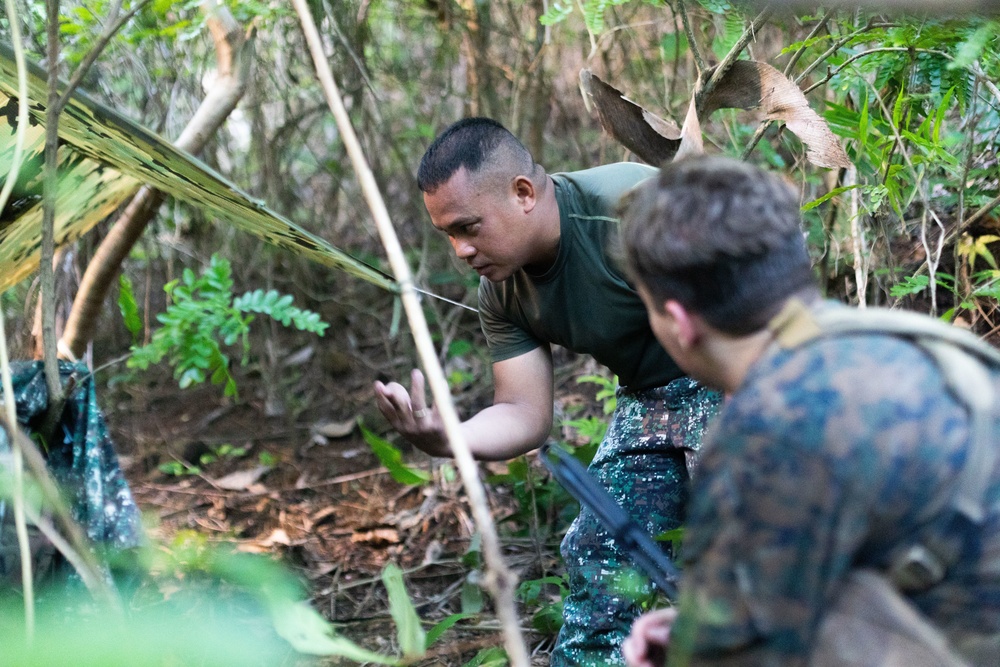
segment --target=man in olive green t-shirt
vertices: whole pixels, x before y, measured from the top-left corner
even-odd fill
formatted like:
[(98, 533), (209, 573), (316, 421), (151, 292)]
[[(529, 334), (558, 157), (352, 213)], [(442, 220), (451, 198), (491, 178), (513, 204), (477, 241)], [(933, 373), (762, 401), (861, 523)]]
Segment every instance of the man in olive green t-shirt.
[[(655, 169), (634, 163), (613, 164), (579, 172), (548, 175), (516, 138), (494, 120), (470, 117), (452, 125), (433, 142), (422, 159), (417, 178), (433, 225), (448, 235), (456, 254), (480, 274), (480, 319), (493, 358), (494, 403), (461, 424), (473, 455), (482, 460), (507, 460), (539, 447), (549, 437), (553, 420), (553, 372), (550, 344), (591, 355), (620, 377), (617, 406), (590, 470), (652, 535), (661, 534), (680, 525), (687, 491), (686, 455), (697, 448), (706, 419), (717, 410), (718, 396), (686, 378), (652, 335), (641, 299), (613, 260), (608, 242), (617, 227), (617, 201), (637, 183), (657, 173)], [(566, 535), (561, 550), (566, 563), (570, 594), (564, 602), (563, 627), (551, 660), (551, 665), (622, 665), (620, 647), (651, 588), (623, 593), (622, 570), (630, 561), (588, 510), (583, 510)], [(375, 383), (376, 400), (383, 414), (407, 440), (432, 455), (448, 456), (449, 448), (439, 414), (427, 407), (422, 374), (414, 369), (410, 393), (398, 383)]]

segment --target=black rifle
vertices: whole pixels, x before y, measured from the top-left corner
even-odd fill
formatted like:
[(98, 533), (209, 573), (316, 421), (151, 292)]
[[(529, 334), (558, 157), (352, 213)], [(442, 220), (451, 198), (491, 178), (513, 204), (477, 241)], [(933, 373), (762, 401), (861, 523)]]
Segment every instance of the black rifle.
[(617, 543), (628, 552), (634, 562), (660, 589), (670, 600), (677, 601), (676, 583), (679, 575), (677, 568), (660, 547), (626, 512), (605, 489), (590, 475), (585, 467), (571, 453), (560, 447), (547, 444), (540, 449), (541, 460), (559, 482), (579, 503), (592, 511)]

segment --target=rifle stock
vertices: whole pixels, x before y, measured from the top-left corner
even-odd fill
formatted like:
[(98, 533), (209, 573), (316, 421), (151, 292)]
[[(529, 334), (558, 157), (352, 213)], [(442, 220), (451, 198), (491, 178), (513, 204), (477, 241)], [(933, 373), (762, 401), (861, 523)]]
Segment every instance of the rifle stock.
[(644, 572), (671, 601), (677, 600), (677, 581), (679, 574), (677, 568), (652, 537), (641, 528), (570, 452), (547, 443), (540, 450), (541, 460), (559, 482), (581, 505), (594, 513), (613, 538), (630, 556), (637, 567)]

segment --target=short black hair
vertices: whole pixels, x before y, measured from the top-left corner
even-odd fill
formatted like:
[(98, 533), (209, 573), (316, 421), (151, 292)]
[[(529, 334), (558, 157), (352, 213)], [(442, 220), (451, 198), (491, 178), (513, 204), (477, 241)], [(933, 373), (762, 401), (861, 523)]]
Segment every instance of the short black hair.
[(517, 138), (500, 123), (493, 119), (482, 117), (471, 117), (457, 121), (443, 131), (427, 149), (420, 163), (417, 174), (417, 182), (421, 192), (432, 193), (463, 167), (471, 174), (479, 172), (487, 162), (500, 161), (503, 167), (522, 170), (528, 176), (534, 172), (535, 164), (530, 153)]
[(744, 335), (762, 329), (791, 295), (816, 286), (801, 227), (801, 218), (797, 193), (779, 177), (747, 163), (724, 157), (696, 156), (665, 165), (659, 176), (640, 185), (629, 199), (623, 218), (623, 238), (625, 261), (630, 275), (660, 302), (672, 299), (701, 316), (715, 328), (731, 335)]

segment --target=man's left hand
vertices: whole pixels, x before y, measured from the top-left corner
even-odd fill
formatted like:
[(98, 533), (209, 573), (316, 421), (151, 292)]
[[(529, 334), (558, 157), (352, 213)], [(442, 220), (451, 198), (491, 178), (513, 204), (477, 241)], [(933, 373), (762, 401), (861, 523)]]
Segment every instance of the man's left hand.
[(664, 608), (647, 613), (639, 617), (633, 625), (631, 633), (623, 643), (622, 651), (628, 667), (661, 667), (665, 664), (671, 629), (677, 617), (677, 608)]

